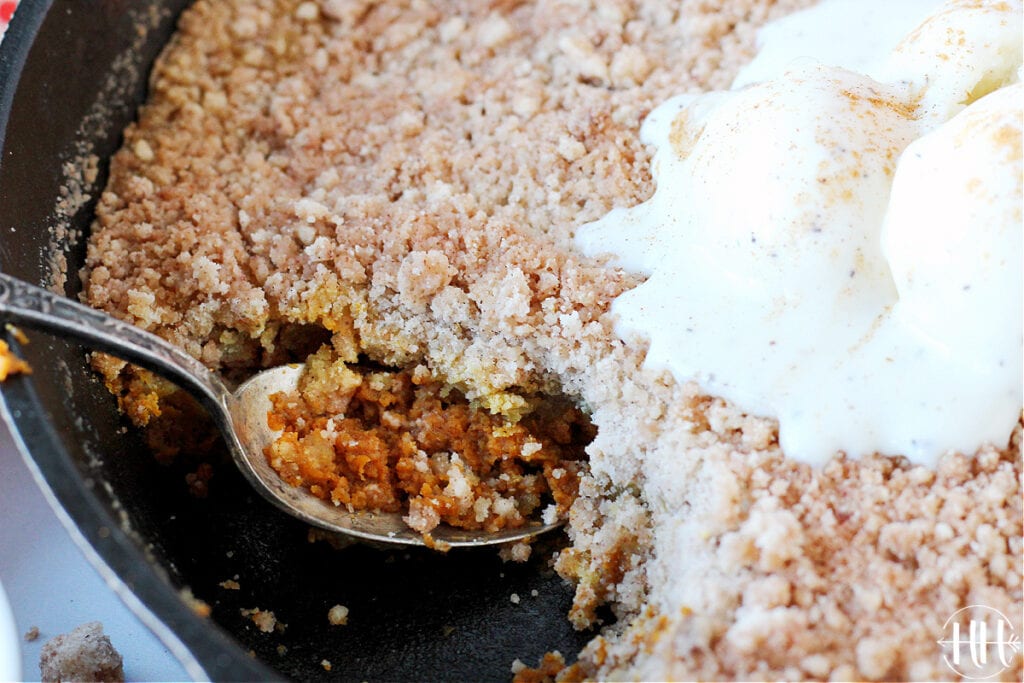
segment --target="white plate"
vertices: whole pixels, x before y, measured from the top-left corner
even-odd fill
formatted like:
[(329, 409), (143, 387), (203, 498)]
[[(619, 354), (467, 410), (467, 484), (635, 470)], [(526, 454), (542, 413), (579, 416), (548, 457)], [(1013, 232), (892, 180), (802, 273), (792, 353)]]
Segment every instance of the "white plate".
[(21, 656), (19, 648), (19, 639), (11, 608), (2, 584), (0, 584), (0, 681), (17, 681), (22, 679), (21, 664)]

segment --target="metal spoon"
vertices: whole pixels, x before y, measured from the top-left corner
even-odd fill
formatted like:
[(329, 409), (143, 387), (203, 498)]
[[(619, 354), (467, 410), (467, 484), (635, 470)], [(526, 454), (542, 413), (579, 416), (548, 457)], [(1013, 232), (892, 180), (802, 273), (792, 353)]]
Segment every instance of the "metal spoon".
[[(172, 381), (195, 397), (207, 410), (224, 437), (235, 463), (252, 486), (263, 496), (282, 510), (312, 525), (334, 532), (386, 544), (426, 545), (422, 535), (406, 526), (399, 513), (352, 512), (317, 498), (303, 489), (286, 484), (270, 466), (263, 451), (277, 436), (267, 423), (271, 394), (295, 389), (303, 368), (301, 364), (287, 365), (260, 372), (231, 392), (218, 376), (190, 355), (160, 338), (125, 322), (59, 295), (0, 273), (0, 320), (74, 339), (88, 346), (139, 365)], [(436, 548), (495, 544), (521, 540), (558, 527), (562, 523), (546, 524), (536, 521), (523, 527), (491, 533), (457, 529), (442, 524), (430, 533)]]

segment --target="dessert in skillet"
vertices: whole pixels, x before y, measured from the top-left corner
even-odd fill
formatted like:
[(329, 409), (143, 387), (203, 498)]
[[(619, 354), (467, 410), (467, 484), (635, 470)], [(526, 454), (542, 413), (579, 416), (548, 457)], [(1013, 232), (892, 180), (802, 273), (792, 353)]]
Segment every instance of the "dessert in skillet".
[[(762, 55), (726, 90), (756, 51), (755, 29), (810, 2), (365, 2), (317, 2), (196, 2), (153, 73), (151, 95), (115, 157), (90, 244), (85, 293), (90, 303), (163, 336), (230, 376), (309, 357), (312, 370), (297, 395), (279, 397), (274, 417), (286, 431), (269, 455), (284, 476), (341, 505), (401, 508), (420, 531), (436, 523), (506, 525), (536, 509), (569, 509), (571, 543), (555, 566), (577, 589), (570, 620), (584, 629), (606, 603), (617, 617), (560, 676), (607, 679), (738, 678), (932, 679), (950, 676), (939, 641), (948, 617), (975, 603), (1003, 613), (1021, 634), (1020, 289), (1020, 2), (822, 3), (766, 30)], [(172, 386), (106, 357), (96, 364), (133, 421), (149, 425), (161, 454), (172, 457), (184, 404)], [(1017, 651), (1007, 666), (992, 656), (992, 676), (1021, 677)], [(856, 47), (847, 54), (821, 51), (812, 43)]]

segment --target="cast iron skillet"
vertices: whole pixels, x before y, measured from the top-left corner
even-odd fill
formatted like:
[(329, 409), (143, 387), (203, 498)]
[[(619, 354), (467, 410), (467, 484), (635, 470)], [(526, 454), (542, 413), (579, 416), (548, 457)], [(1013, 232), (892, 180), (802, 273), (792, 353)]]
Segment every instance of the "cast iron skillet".
[[(555, 540), (539, 544), (526, 565), (503, 564), (493, 549), (453, 552), (444, 557), (425, 550), (380, 550), (357, 544), (338, 550), (323, 542), (309, 543), (305, 526), (281, 514), (248, 489), (221, 451), (201, 458), (215, 467), (207, 499), (189, 496), (184, 476), (201, 462), (187, 453), (170, 466), (160, 465), (117, 412), (115, 401), (90, 372), (82, 348), (41, 334), (30, 334), (30, 344), (20, 345), (3, 332), (35, 371), (0, 384), (0, 412), (58, 501), (96, 553), (168, 628), (153, 626), (196, 676), (215, 679), (508, 680), (514, 658), (534, 664), (543, 653), (557, 648), (571, 660), (591, 634), (575, 632), (566, 619), (572, 590), (547, 568)], [(73, 211), (59, 209), (60, 188), (68, 182), (64, 163), (88, 151), (104, 160), (118, 147), (121, 131), (145, 96), (146, 73), (171, 33), (186, 0), (23, 0), (0, 50), (0, 269), (32, 283), (52, 284), (53, 243), (67, 260), (66, 295), (77, 295), (85, 245), (72, 232), (89, 230), (94, 200)], [(269, 609), (287, 626), (283, 632), (261, 633), (240, 609)], [(213, 609), (209, 618), (198, 617), (179, 595), (185, 586)], [(351, 609), (347, 626), (330, 626), (326, 612), (337, 603)], [(99, 177), (85, 187), (95, 198), (105, 179), (106, 164), (101, 161)], [(218, 584), (236, 577), (241, 590), (227, 590)], [(62, 224), (73, 229), (69, 239), (53, 233)]]

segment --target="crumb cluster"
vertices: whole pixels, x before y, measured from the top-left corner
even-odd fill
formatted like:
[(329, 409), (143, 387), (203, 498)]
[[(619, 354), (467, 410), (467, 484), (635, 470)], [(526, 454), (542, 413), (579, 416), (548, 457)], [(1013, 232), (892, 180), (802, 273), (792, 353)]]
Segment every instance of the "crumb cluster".
[[(198, 1), (182, 17), (179, 31), (153, 72), (150, 97), (114, 159), (89, 245), (85, 295), (90, 304), (163, 336), (230, 377), (300, 357), (311, 329), (326, 330), (336, 358), (410, 368), (418, 364), (471, 401), (501, 409), (533, 393), (563, 394), (585, 408), (598, 430), (570, 517), (571, 546), (558, 558), (558, 571), (577, 586), (571, 621), (582, 628), (595, 622), (597, 606), (608, 603), (617, 618), (562, 675), (602, 679), (937, 678), (947, 674), (936, 641), (946, 618), (962, 606), (981, 602), (1011, 616), (1022, 634), (1021, 432), (972, 456), (949, 455), (932, 471), (896, 458), (843, 459), (816, 470), (785, 458), (777, 446), (777, 426), (642, 367), (644, 349), (622, 344), (614, 333), (608, 305), (640, 278), (579, 255), (570, 244), (575, 228), (617, 206), (632, 206), (651, 196), (650, 155), (636, 137), (641, 119), (655, 106), (676, 93), (725, 86), (751, 52), (755, 27), (806, 2), (615, 0), (392, 2)], [(154, 427), (182, 413), (172, 387), (111, 358), (96, 363), (132, 420)], [(1020, 678), (1020, 655), (1005, 676)]]
[[(54, 683), (77, 681), (121, 682), (125, 680), (122, 657), (113, 646), (108, 636), (103, 633), (103, 625), (99, 622), (89, 622), (79, 626), (68, 633), (55, 636), (43, 645), (40, 657), (40, 676), (43, 681)], [(39, 629), (35, 629), (36, 637)]]
[(273, 611), (256, 608), (242, 608), (239, 611), (242, 616), (251, 620), (260, 631), (265, 633), (282, 632), (286, 629), (286, 625), (278, 621)]
[(336, 626), (343, 626), (348, 624), (349, 610), (346, 606), (340, 604), (336, 604), (329, 609), (328, 614), (328, 620), (331, 625)]
[(31, 372), (30, 366), (21, 359), (14, 355), (6, 342), (0, 340), (0, 382), (10, 376), (16, 374), (26, 374)]

